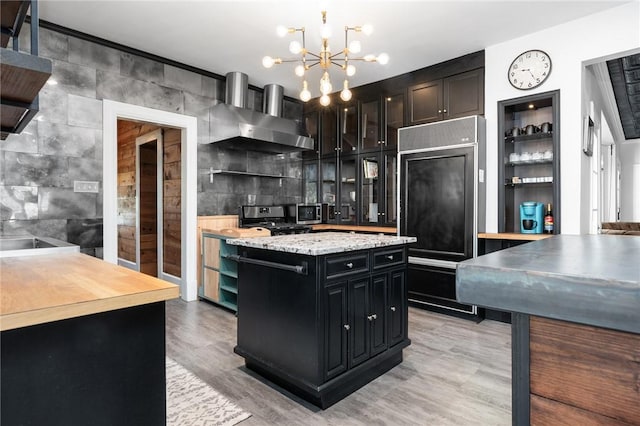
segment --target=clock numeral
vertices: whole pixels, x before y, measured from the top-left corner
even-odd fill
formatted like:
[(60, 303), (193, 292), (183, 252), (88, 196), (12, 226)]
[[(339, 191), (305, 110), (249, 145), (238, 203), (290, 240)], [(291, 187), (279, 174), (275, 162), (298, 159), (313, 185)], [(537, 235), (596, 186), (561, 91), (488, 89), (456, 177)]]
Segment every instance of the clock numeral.
[(531, 58), (532, 54), (531, 56), (531, 53), (528, 53), (526, 56), (526, 58)]
[(528, 87), (532, 87), (532, 83), (530, 82), (528, 85)]
[(546, 62), (544, 65), (545, 68), (548, 68), (549, 66), (548, 62), (547, 64)]
[(542, 73), (542, 76), (546, 76), (547, 74), (546, 70), (545, 72)]
[(544, 61), (546, 61), (546, 57), (544, 55), (541, 60)]
[(521, 81), (519, 86), (522, 87), (523, 85), (523, 81), (522, 83)]
[(513, 67), (514, 71), (516, 69), (518, 69), (518, 65), (516, 64), (514, 64)]
[(540, 83), (541, 79), (540, 81), (540, 78), (536, 78), (536, 82), (539, 83)]
[(515, 76), (515, 72), (511, 72), (511, 75), (512, 77)]
[(522, 57), (520, 57), (519, 60), (519, 62), (523, 62), (524, 58)]

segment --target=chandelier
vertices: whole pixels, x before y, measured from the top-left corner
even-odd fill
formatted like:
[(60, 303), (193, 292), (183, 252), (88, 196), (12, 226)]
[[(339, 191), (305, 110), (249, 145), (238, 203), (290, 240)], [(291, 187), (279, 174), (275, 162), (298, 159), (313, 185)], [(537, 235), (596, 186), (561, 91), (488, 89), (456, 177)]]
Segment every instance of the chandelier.
[(299, 96), (302, 101), (306, 102), (311, 99), (311, 93), (308, 88), (307, 73), (314, 66), (318, 65), (323, 72), (319, 87), (321, 95), (320, 100), (321, 105), (326, 106), (330, 104), (330, 99), (329, 95), (333, 89), (329, 73), (329, 69), (334, 65), (340, 68), (345, 74), (340, 97), (343, 101), (349, 101), (352, 96), (349, 86), (348, 77), (355, 75), (356, 69), (352, 61), (377, 62), (383, 65), (388, 63), (389, 58), (386, 53), (382, 53), (377, 56), (370, 54), (360, 57), (350, 56), (360, 53), (361, 49), (360, 41), (354, 40), (349, 43), (349, 32), (362, 33), (369, 35), (374, 29), (369, 25), (352, 27), (344, 26), (344, 49), (332, 54), (329, 42), (331, 35), (331, 29), (326, 22), (326, 11), (322, 10), (321, 43), (320, 52), (316, 54), (307, 50), (305, 40), (305, 27), (298, 28), (279, 26), (276, 33), (281, 37), (299, 32), (301, 33), (302, 42), (295, 40), (290, 43), (289, 50), (293, 55), (300, 55), (300, 58), (284, 59), (265, 56), (262, 61), (263, 67), (270, 68), (275, 64), (300, 62), (294, 69), (296, 75), (303, 78), (302, 89)]

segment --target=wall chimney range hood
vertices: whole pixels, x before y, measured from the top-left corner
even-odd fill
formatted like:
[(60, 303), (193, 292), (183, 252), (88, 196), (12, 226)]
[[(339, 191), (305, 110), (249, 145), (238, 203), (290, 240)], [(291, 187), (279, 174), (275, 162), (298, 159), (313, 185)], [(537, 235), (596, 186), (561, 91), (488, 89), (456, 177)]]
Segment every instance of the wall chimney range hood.
[(281, 117), (283, 106), (283, 87), (275, 84), (265, 86), (263, 98), (263, 113), (246, 108), (248, 93), (248, 78), (246, 74), (238, 72), (231, 72), (226, 75), (226, 103), (221, 103), (212, 107), (210, 111), (210, 130), (211, 142), (229, 148), (276, 153), (314, 149), (314, 139), (299, 134), (299, 126), (294, 120), (286, 119)]

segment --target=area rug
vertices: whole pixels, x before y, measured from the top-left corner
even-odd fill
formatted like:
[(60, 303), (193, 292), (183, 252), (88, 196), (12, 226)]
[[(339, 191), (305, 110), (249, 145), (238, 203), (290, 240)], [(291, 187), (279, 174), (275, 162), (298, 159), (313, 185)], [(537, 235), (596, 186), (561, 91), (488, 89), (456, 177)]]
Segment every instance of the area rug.
[(166, 360), (167, 426), (210, 426), (214, 425), (227, 426), (234, 425), (252, 416), (231, 402), (193, 374), (167, 356)]

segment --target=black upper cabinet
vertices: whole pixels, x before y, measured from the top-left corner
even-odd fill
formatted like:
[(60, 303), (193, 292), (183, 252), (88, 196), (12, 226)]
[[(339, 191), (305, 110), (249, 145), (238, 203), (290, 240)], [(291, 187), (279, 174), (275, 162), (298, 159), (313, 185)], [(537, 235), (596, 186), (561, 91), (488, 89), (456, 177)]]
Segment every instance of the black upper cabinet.
[(314, 150), (306, 150), (302, 151), (302, 159), (308, 160), (317, 159), (320, 154), (319, 125), (320, 121), (320, 112), (314, 109), (306, 111), (303, 115), (304, 135), (314, 139)]
[(377, 91), (372, 99), (365, 97), (361, 100), (361, 114), (362, 136), (360, 147), (360, 152), (378, 151), (384, 149), (394, 149), (397, 145), (397, 130), (405, 125), (405, 94), (403, 89), (400, 93), (381, 96)]
[(473, 115), (480, 115), (484, 113), (484, 69), (480, 68), (448, 77), (427, 82), (412, 86), (408, 88), (409, 108), (409, 124), (420, 124)]

